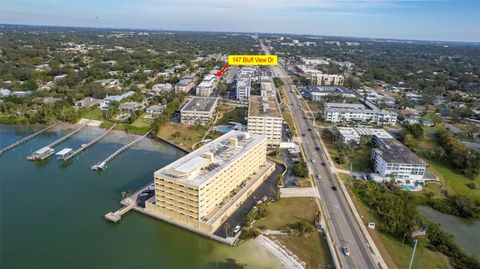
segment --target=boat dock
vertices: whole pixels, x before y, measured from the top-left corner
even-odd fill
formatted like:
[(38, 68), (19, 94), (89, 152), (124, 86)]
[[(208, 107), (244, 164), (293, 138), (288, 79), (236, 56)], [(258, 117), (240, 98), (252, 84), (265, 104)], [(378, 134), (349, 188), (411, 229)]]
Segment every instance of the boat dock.
[(63, 158), (61, 158), (65, 161), (68, 161), (80, 153), (84, 150), (91, 146), (106, 136), (116, 125), (116, 123), (109, 128), (109, 129), (99, 136), (93, 140), (88, 143), (81, 146), (81, 147), (74, 151), (69, 154)]
[(112, 160), (117, 156), (132, 146), (137, 143), (148, 135), (151, 131), (150, 129), (149, 131), (139, 138), (138, 138), (135, 140), (124, 146), (115, 152), (107, 158), (104, 160), (96, 164), (91, 166), (91, 169), (94, 170), (102, 170), (106, 168), (106, 164)]
[(59, 124), (58, 122), (56, 123), (51, 125), (35, 133), (23, 138), (23, 139), (17, 141), (2, 149), (0, 149), (0, 155), (7, 151), (12, 149), (30, 140), (49, 129)]
[(135, 206), (135, 202), (130, 202), (130, 203), (126, 205), (118, 210), (114, 212), (110, 212), (105, 215), (105, 217), (106, 219), (115, 223), (121, 220), (122, 215), (123, 215), (131, 210)]
[[(66, 135), (46, 146), (28, 156), (27, 155), (27, 160), (42, 160), (46, 158), (47, 158), (54, 153), (54, 152), (53, 148), (59, 144), (66, 140), (85, 127), (87, 125), (82, 125)], [(49, 149), (48, 151), (46, 150)], [(47, 153), (49, 154), (44, 154)]]

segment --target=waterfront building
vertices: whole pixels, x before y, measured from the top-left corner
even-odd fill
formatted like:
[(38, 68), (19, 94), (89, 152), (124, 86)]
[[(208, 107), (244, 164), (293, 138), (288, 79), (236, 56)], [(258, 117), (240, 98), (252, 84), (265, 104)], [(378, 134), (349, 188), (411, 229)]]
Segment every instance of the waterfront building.
[(218, 100), (217, 98), (209, 97), (194, 97), (188, 101), (186, 105), (180, 110), (180, 120), (182, 124), (190, 125), (203, 124), (208, 124), (213, 117), (215, 110), (217, 106)]
[(374, 140), (375, 147), (372, 151), (372, 157), (374, 165), (374, 172), (381, 176), (382, 181), (394, 178), (399, 184), (424, 184), (425, 181), (426, 163), (410, 150), (394, 138), (379, 138), (374, 136)]
[(248, 118), (247, 129), (249, 133), (263, 135), (267, 137), (268, 146), (279, 146), (282, 138), (282, 128), (283, 118), (276, 96), (250, 96), (249, 101)]
[(170, 164), (160, 169), (154, 173), (155, 191), (155, 196), (146, 201), (145, 211), (187, 228), (210, 234), (216, 231), (227, 219), (250, 195), (268, 176), (274, 169), (274, 164), (266, 160), (266, 154), (267, 144), (266, 137), (238, 131), (231, 131)]

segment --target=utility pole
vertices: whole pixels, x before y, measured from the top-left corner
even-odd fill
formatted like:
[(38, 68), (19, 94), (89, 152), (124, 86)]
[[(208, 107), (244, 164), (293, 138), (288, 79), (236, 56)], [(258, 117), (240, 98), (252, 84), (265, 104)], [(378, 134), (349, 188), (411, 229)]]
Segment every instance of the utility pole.
[(415, 253), (418, 241), (418, 239), (415, 239), (415, 242), (414, 247), (412, 253), (412, 254), (409, 265), (408, 269), (411, 269), (412, 267)]

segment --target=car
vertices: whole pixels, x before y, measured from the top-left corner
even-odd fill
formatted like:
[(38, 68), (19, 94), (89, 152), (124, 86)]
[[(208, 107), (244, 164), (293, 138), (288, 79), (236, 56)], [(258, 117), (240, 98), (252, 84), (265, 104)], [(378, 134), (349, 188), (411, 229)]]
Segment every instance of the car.
[(293, 106), (294, 104), (293, 103), (289, 104)]
[(316, 176), (319, 181), (321, 178), (321, 177), (322, 176), (318, 175)]
[(302, 134), (303, 138), (305, 135), (303, 132)]
[(315, 147), (315, 150), (318, 151), (321, 149), (319, 147)]
[(342, 247), (341, 249), (344, 255), (346, 256), (350, 256), (350, 253), (347, 247)]
[(263, 203), (263, 201), (262, 200), (258, 200), (257, 203), (257, 205), (259, 205)]
[(308, 131), (312, 131), (312, 129), (310, 128), (308, 128)]
[(308, 118), (304, 117), (302, 118), (305, 120)]
[(149, 193), (143, 192), (139, 194), (138, 197), (144, 197), (149, 195)]
[(311, 159), (311, 162), (314, 163), (316, 162), (315, 159)]
[(233, 233), (236, 234), (240, 231), (241, 227), (242, 226), (238, 225), (234, 228)]
[(324, 162), (321, 163), (322, 166), (326, 166), (326, 163)]
[(268, 202), (267, 201), (269, 197), (266, 195), (262, 197), (262, 201), (264, 202)]
[(337, 191), (337, 187), (335, 186), (331, 186), (331, 188), (333, 191)]

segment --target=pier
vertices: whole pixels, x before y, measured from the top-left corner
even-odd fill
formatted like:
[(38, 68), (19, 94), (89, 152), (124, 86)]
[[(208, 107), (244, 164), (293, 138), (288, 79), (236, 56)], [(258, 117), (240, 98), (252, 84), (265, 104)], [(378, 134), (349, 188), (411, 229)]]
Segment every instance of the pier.
[(103, 161), (100, 162), (92, 166), (91, 167), (92, 170), (102, 170), (106, 168), (106, 164), (112, 160), (117, 156), (123, 152), (137, 143), (148, 135), (151, 131), (150, 129), (149, 131), (139, 138), (138, 138), (135, 140), (124, 146), (115, 152)]
[(54, 152), (53, 148), (59, 144), (66, 140), (85, 127), (87, 125), (82, 125), (66, 135), (46, 146), (26, 157), (27, 160), (42, 160), (47, 158), (54, 153)]
[(62, 159), (65, 161), (68, 161), (80, 153), (84, 150), (91, 146), (106, 136), (116, 125), (116, 123), (115, 123), (105, 132), (93, 140), (88, 143), (83, 145), (79, 148), (66, 156)]
[(18, 146), (30, 140), (49, 129), (59, 124), (58, 122), (56, 123), (51, 125), (39, 131), (24, 138), (15, 142), (4, 148), (0, 150), (0, 155), (9, 150), (13, 149)]
[(88, 125), (81, 125), (81, 126), (64, 136), (48, 145), (47, 147), (53, 148), (69, 138), (78, 132), (82, 129)]

